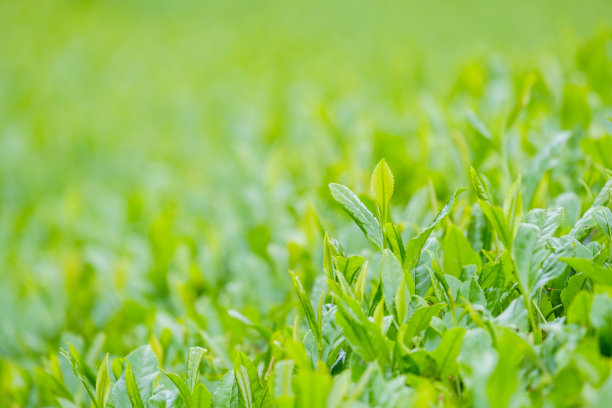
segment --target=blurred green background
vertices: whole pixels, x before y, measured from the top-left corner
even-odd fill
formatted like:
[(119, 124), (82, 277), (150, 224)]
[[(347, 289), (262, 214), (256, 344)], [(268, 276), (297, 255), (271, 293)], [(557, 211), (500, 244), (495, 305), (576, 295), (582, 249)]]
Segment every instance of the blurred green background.
[[(508, 153), (517, 165), (500, 184), (502, 189), (551, 132), (570, 125), (556, 121), (542, 126), (544, 117), (567, 106), (567, 91), (573, 99), (586, 83), (598, 91), (597, 99), (609, 102), (610, 52), (606, 25), (612, 16), (612, 1), (433, 1), (429, 2), (355, 1), (256, 1), (191, 2), (149, 1), (1, 0), (0, 5), (0, 356), (10, 387), (21, 387), (18, 371), (36, 364), (70, 337), (89, 344), (97, 337), (103, 349), (122, 355), (147, 340), (152, 325), (171, 326), (187, 316), (223, 339), (232, 325), (222, 315), (227, 307), (238, 309), (255, 320), (270, 319), (281, 310), (289, 288), (287, 269), (319, 270), (322, 230), (330, 229), (349, 243), (362, 240), (329, 198), (327, 183), (338, 181), (367, 192), (369, 171), (380, 157), (386, 157), (397, 177), (396, 193), (401, 204), (431, 183), (442, 199), (456, 186), (467, 185), (466, 171), (471, 163), (490, 160), (458, 135), (466, 132), (464, 109), (471, 108), (492, 124), (512, 108), (527, 73), (538, 73), (528, 123), (519, 132), (523, 150)], [(418, 211), (407, 207), (408, 220), (422, 224)], [(501, 165), (493, 154), (488, 165), (492, 168)], [(587, 55), (583, 66), (576, 49)], [(594, 62), (589, 50), (599, 51)]]

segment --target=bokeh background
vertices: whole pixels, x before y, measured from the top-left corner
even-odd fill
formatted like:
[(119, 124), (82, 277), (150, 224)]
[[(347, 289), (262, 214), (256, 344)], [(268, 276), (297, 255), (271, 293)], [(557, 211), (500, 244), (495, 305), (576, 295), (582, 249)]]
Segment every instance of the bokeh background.
[[(163, 328), (181, 333), (184, 322), (201, 326), (213, 337), (239, 336), (238, 323), (226, 318), (226, 308), (235, 308), (256, 321), (271, 319), (282, 310), (290, 286), (287, 268), (313, 275), (320, 265), (322, 230), (329, 229), (350, 246), (363, 240), (330, 198), (326, 184), (339, 181), (367, 193), (369, 172), (380, 157), (386, 157), (396, 176), (396, 202), (406, 203), (409, 197), (435, 195), (444, 201), (452, 189), (467, 184), (466, 171), (474, 162), (484, 169), (502, 166), (499, 157), (477, 147), (478, 136), (465, 120), (468, 107), (495, 128), (514, 104), (527, 76), (536, 75), (528, 117), (516, 133), (521, 149), (509, 149), (506, 158), (517, 165), (499, 185), (504, 190), (526, 160), (525, 154), (535, 154), (554, 131), (592, 120), (590, 108), (611, 99), (609, 25), (612, 15), (612, 1), (450, 1), (408, 2), (386, 1), (189, 1), (1, 0), (0, 5), (0, 380), (7, 388), (27, 390), (32, 384), (26, 372), (67, 341), (123, 355)], [(413, 200), (412, 206), (397, 209), (409, 225), (422, 225), (430, 215)], [(567, 123), (544, 119), (564, 109), (573, 119)]]

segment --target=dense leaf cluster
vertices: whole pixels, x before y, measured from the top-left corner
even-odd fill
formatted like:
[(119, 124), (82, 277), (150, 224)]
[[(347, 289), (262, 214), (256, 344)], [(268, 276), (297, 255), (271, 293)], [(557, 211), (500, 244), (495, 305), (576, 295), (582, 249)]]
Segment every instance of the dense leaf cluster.
[[(110, 368), (107, 355), (95, 375), (76, 349), (62, 351), (95, 407), (166, 407), (173, 406), (198, 407), (310, 407), (435, 405), (448, 406), (521, 406), (525, 405), (566, 406), (581, 405), (606, 406), (606, 397), (612, 390), (612, 299), (609, 290), (612, 285), (612, 269), (609, 265), (612, 223), (612, 178), (606, 182), (584, 213), (569, 227), (562, 226), (567, 217), (562, 207), (524, 211), (519, 178), (502, 206), (495, 205), (477, 172), (471, 168), (472, 185), (477, 201), (456, 216), (463, 188), (453, 194), (428, 227), (403, 242), (402, 226), (387, 219), (395, 179), (383, 158), (372, 174), (371, 192), (377, 216), (346, 186), (330, 183), (331, 194), (377, 249), (366, 256), (348, 254), (336, 240), (325, 234), (322, 275), (317, 276), (309, 296), (298, 274), (290, 272), (301, 312), (292, 325), (273, 332), (255, 324), (239, 312), (231, 311), (231, 316), (257, 331), (268, 344), (259, 357), (259, 368), (242, 351), (235, 354), (233, 367), (217, 381), (197, 381), (206, 348), (191, 347), (181, 375), (159, 368), (165, 349), (154, 339), (123, 358), (114, 359)], [(63, 382), (55, 359), (55, 373), (41, 372), (40, 384), (55, 394), (62, 407), (75, 406), (76, 401)], [(459, 225), (468, 227), (465, 235)]]

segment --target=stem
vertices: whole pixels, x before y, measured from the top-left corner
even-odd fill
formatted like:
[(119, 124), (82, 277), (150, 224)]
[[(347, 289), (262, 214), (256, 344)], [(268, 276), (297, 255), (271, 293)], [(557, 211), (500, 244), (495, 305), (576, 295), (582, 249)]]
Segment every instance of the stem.
[(549, 311), (545, 317), (545, 321), (547, 321), (550, 316), (557, 310), (561, 308), (564, 305), (560, 304), (554, 307)]
[(535, 318), (533, 309), (532, 309), (530, 300), (529, 296), (526, 292), (521, 290), (523, 297), (527, 310), (532, 330), (534, 330), (538, 328), (537, 320)]
[(446, 288), (446, 294), (449, 300), (449, 301), (451, 308), (452, 320), (453, 324), (456, 324), (457, 322), (456, 318), (455, 305), (454, 299), (452, 295), (452, 292), (450, 288)]
[(536, 330), (538, 327), (537, 319), (535, 319), (534, 312), (532, 307), (532, 303), (529, 295), (520, 278), (517, 265), (513, 255), (511, 257), (513, 265), (520, 291), (523, 297), (524, 302), (527, 310), (530, 323), (532, 330)]
[(535, 300), (532, 300), (532, 303), (535, 308), (535, 310), (538, 314), (540, 318), (541, 318), (543, 322), (546, 322), (547, 320), (547, 318), (545, 317), (540, 309), (536, 303)]

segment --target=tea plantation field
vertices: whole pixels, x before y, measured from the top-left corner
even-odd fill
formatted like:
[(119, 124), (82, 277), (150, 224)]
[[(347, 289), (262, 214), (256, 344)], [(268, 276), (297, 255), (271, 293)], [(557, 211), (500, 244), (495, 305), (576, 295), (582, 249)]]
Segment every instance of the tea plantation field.
[(485, 2), (476, 0), (417, 2), (230, 0), (224, 2), (143, 0), (0, 0), (0, 408), (33, 407), (90, 408), (217, 407), (347, 408), (376, 407), (610, 407), (612, 395), (612, 3), (601, 0)]

